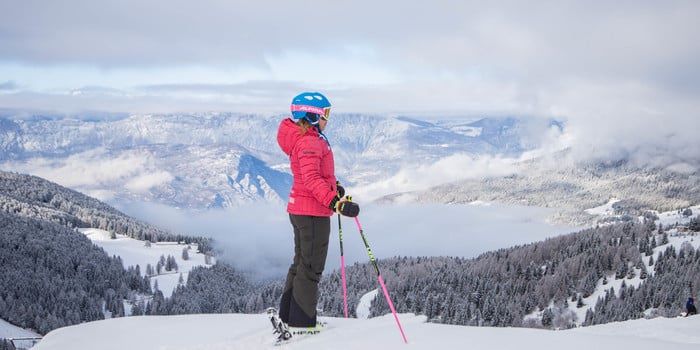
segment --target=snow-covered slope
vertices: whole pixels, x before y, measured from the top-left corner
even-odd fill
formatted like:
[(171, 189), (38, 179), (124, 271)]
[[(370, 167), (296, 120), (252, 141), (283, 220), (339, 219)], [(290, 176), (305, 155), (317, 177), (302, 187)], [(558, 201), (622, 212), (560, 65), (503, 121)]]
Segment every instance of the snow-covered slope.
[(41, 338), (41, 335), (33, 331), (21, 328), (11, 324), (4, 320), (0, 319), (0, 339), (28, 339), (26, 340), (18, 340), (14, 341), (15, 347), (24, 347), (29, 348), (34, 342), (34, 340), (30, 340), (30, 338), (37, 339)]
[(700, 204), (700, 176), (697, 168), (692, 173), (679, 173), (671, 169), (640, 167), (628, 161), (588, 163), (574, 162), (569, 151), (556, 153), (553, 158), (545, 157), (514, 163), (505, 174), (473, 178), (433, 187), (429, 189), (395, 194), (381, 198), (379, 202), (400, 203), (410, 202), (459, 204), (477, 201), (503, 203), (554, 208), (558, 211), (548, 219), (554, 222), (569, 223), (581, 225), (593, 224), (604, 216), (615, 214), (640, 215), (643, 210), (653, 210), (666, 211)]
[[(180, 274), (185, 284), (189, 273), (194, 267), (207, 265), (205, 255), (197, 252), (197, 244), (190, 244), (188, 251), (188, 260), (183, 259), (183, 249), (187, 249), (188, 245), (175, 242), (163, 242), (153, 243), (147, 246), (144, 241), (138, 240), (122, 235), (117, 234), (115, 239), (111, 239), (111, 233), (107, 231), (93, 228), (83, 228), (78, 230), (87, 236), (92, 242), (105, 250), (107, 254), (118, 256), (122, 259), (125, 268), (138, 265), (142, 276), (146, 275), (147, 265), (151, 265), (155, 271), (160, 256), (172, 256), (175, 260), (178, 267), (176, 271), (164, 271), (150, 275), (150, 279), (152, 287), (158, 282), (158, 289), (162, 291), (164, 296), (170, 296), (179, 283)], [(214, 264), (214, 258), (210, 258), (210, 263)]]
[(293, 341), (280, 347), (275, 347), (269, 321), (265, 315), (226, 314), (220, 315), (198, 315), (127, 317), (94, 322), (58, 329), (49, 333), (33, 350), (74, 350), (87, 349), (116, 350), (159, 349), (178, 350), (205, 349), (212, 350), (235, 349), (370, 349), (514, 349), (529, 350), (566, 349), (570, 350), (669, 349), (698, 349), (700, 345), (700, 316), (674, 319), (636, 320), (562, 331), (553, 331), (519, 328), (496, 328), (453, 326), (425, 323), (425, 317), (408, 314), (399, 315), (410, 343), (404, 345), (391, 315), (364, 320), (354, 319), (320, 318), (329, 324), (320, 334)]
[[(614, 272), (598, 280), (594, 291), (589, 295), (581, 298), (582, 306), (578, 306), (578, 300), (567, 300), (567, 310), (575, 315), (575, 324), (582, 325), (586, 319), (587, 310), (595, 311), (595, 307), (599, 299), (605, 298), (606, 292), (612, 291), (619, 298), (622, 286), (638, 288), (645, 280), (646, 276), (642, 277), (642, 269), (635, 266), (628, 266), (632, 272), (622, 278), (616, 279)], [(653, 254), (647, 257), (645, 253), (641, 253), (641, 259), (645, 266), (647, 274), (654, 275), (655, 271), (650, 261), (651, 259), (658, 260), (660, 255), (668, 248), (672, 247), (678, 252), (685, 246), (695, 249), (700, 248), (700, 236), (695, 232), (682, 232), (677, 228), (673, 228), (666, 231), (668, 243), (662, 243), (662, 235), (657, 234), (656, 241), (661, 243), (652, 249)], [(654, 224), (670, 225), (677, 224), (687, 225), (690, 221), (691, 217), (684, 216), (677, 211), (668, 211), (670, 212), (657, 213), (659, 218)], [(613, 204), (619, 201), (613, 198), (607, 203), (599, 207), (588, 209), (589, 213), (607, 217), (614, 216)], [(532, 320), (541, 320), (544, 310), (537, 309), (524, 317), (524, 321)], [(693, 212), (700, 212), (700, 206), (689, 207)], [(644, 312), (648, 315), (653, 312), (653, 308)], [(554, 308), (553, 300), (547, 308)]]
[(368, 319), (371, 313), (370, 309), (372, 301), (375, 299), (378, 294), (379, 289), (375, 289), (365, 294), (361, 297), (356, 309), (357, 318), (362, 319)]

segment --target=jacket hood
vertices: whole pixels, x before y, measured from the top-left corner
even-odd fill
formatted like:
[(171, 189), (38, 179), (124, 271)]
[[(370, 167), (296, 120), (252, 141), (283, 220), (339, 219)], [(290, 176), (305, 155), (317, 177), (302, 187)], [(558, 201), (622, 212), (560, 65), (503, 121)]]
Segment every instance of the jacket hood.
[(277, 141), (279, 145), (283, 152), (289, 156), (291, 153), (298, 140), (302, 138), (303, 136), (317, 134), (316, 128), (311, 128), (304, 134), (302, 134), (301, 129), (294, 121), (289, 118), (285, 118), (287, 119), (282, 120), (279, 126), (277, 136)]

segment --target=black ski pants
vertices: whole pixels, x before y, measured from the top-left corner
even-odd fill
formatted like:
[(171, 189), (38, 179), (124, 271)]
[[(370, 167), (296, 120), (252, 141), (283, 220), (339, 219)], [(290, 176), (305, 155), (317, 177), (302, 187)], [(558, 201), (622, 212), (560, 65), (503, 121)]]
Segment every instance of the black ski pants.
[(280, 303), (279, 315), (282, 321), (293, 327), (312, 327), (316, 325), (316, 309), (318, 298), (318, 285), (324, 269), (328, 250), (330, 230), (330, 217), (324, 217), (306, 216), (289, 214), (294, 233), (294, 258), (288, 272), (283, 294)]

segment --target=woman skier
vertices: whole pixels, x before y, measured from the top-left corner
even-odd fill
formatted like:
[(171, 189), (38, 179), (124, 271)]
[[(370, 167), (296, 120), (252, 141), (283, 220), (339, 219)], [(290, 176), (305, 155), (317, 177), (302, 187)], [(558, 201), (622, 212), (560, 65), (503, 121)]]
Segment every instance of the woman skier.
[(334, 212), (351, 217), (358, 216), (359, 206), (345, 197), (343, 188), (337, 183), (334, 171), (334, 162), (333, 153), (327, 138), (323, 133), (328, 123), (331, 104), (325, 96), (316, 92), (306, 92), (294, 97), (291, 106), (291, 118), (284, 119), (279, 125), (277, 140), (280, 147), (289, 157), (293, 179), (287, 209), (294, 233), (294, 258), (288, 272), (279, 310), (279, 318), (290, 327), (316, 327), (316, 310), (318, 295), (318, 284), (325, 266), (330, 234), (330, 217)]

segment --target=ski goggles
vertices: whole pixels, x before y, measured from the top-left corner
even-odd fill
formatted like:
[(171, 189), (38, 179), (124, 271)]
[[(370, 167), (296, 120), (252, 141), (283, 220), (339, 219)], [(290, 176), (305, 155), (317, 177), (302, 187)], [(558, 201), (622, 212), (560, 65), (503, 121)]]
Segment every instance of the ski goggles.
[(330, 107), (326, 107), (324, 108), (312, 106), (304, 105), (291, 105), (291, 111), (294, 112), (300, 111), (315, 114), (316, 116), (314, 119), (309, 121), (313, 124), (318, 124), (319, 118), (328, 121), (330, 117)]
[(324, 112), (321, 116), (321, 119), (328, 121), (330, 118), (330, 112), (331, 108), (329, 107), (327, 107), (323, 109), (323, 113)]

